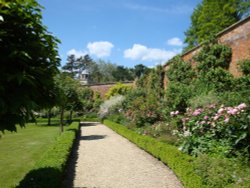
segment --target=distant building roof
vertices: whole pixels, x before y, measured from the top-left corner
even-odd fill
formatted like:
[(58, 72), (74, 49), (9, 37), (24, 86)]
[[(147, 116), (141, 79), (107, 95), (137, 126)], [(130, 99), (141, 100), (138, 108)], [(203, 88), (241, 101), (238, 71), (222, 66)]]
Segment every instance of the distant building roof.
[(82, 71), (81, 74), (86, 74), (84, 75), (89, 74), (89, 72), (86, 68), (85, 70)]

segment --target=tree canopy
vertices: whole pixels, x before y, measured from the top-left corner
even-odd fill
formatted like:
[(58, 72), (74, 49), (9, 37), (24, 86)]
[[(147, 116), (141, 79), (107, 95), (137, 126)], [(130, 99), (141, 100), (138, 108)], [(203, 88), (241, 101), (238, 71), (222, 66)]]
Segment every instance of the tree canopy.
[(188, 46), (183, 50), (186, 51), (192, 48), (205, 41), (227, 27), (240, 20), (245, 15), (249, 14), (250, 3), (249, 0), (222, 0), (218, 1), (210, 0), (203, 0), (196, 8), (193, 13), (191, 17), (191, 25), (185, 33), (186, 37), (185, 42)]
[(15, 125), (19, 123), (22, 127), (26, 121), (32, 117), (33, 110), (44, 107), (48, 105), (47, 101), (55, 96), (50, 89), (54, 87), (54, 82), (53, 78), (58, 72), (57, 66), (59, 66), (60, 60), (58, 56), (57, 43), (60, 41), (52, 35), (43, 24), (41, 20), (42, 19), (41, 6), (34, 0), (1, 0), (0, 5), (0, 76), (0, 130), (15, 130)]

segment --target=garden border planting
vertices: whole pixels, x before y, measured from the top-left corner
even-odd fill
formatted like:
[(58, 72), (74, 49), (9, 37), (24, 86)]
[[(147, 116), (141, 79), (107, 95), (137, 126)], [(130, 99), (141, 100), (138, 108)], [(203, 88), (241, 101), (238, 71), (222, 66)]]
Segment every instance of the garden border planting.
[(194, 160), (194, 158), (188, 155), (181, 152), (175, 147), (159, 141), (155, 139), (148, 136), (140, 135), (124, 126), (108, 120), (104, 120), (104, 124), (116, 132), (129, 140), (134, 143), (138, 146), (163, 162), (170, 168), (171, 168), (186, 188), (203, 188), (208, 187), (202, 184), (202, 179), (196, 174), (192, 163)]
[(64, 132), (59, 136), (55, 144), (45, 152), (43, 156), (34, 166), (33, 170), (26, 174), (23, 180), (22, 179), (17, 187), (20, 188), (34, 187), (35, 188), (52, 188), (59, 187), (61, 183), (64, 172), (67, 162), (69, 156), (78, 132), (80, 126), (79, 122), (74, 122), (69, 126), (68, 126)]

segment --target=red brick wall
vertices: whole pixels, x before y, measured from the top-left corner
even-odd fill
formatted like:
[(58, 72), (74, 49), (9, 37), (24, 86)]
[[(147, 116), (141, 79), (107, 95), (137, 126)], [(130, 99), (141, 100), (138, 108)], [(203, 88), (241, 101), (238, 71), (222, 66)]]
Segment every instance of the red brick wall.
[(244, 22), (241, 24), (221, 34), (218, 39), (219, 43), (229, 46), (232, 50), (232, 59), (230, 65), (229, 70), (235, 77), (240, 76), (240, 73), (237, 67), (237, 63), (241, 60), (248, 59), (250, 59), (250, 19), (247, 20), (249, 21)]
[[(240, 76), (241, 74), (239, 70), (238, 69), (237, 63), (241, 60), (248, 59), (250, 59), (250, 16), (245, 19), (234, 24), (218, 34), (217, 33), (217, 38), (219, 43), (222, 44), (229, 46), (232, 50), (232, 59), (229, 68), (229, 72), (233, 74), (236, 77)], [(182, 55), (183, 60), (187, 62), (187, 61), (191, 61), (192, 65), (195, 66), (196, 62), (191, 58), (199, 52), (202, 46), (200, 46)], [(169, 65), (165, 65), (165, 70), (167, 70)], [(166, 85), (168, 81), (166, 77), (165, 82)]]
[[(101, 93), (100, 94), (103, 99), (104, 98), (106, 93), (107, 93), (109, 89), (115, 85), (117, 84), (115, 83), (111, 83), (109, 84), (102, 84), (90, 85), (89, 87), (95, 92)], [(129, 85), (133, 85), (132, 81), (131, 83), (124, 83), (122, 84)]]
[[(241, 75), (237, 67), (237, 63), (241, 60), (248, 59), (250, 59), (250, 17), (247, 18), (229, 27), (223, 31), (218, 34), (217, 37), (219, 43), (222, 44), (229, 46), (232, 50), (232, 59), (230, 64), (229, 71), (231, 73), (236, 77), (240, 76)], [(195, 55), (200, 51), (201, 47), (198, 47), (182, 55), (183, 60), (186, 61), (191, 61), (193, 66), (195, 66), (195, 63), (192, 58)]]

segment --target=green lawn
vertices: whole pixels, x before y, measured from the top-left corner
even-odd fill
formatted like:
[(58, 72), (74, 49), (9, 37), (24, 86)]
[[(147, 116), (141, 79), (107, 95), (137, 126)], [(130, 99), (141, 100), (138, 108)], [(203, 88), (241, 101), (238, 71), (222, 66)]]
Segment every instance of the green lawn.
[(24, 128), (18, 128), (17, 132), (5, 132), (5, 134), (1, 134), (0, 143), (0, 187), (3, 188), (15, 187), (19, 182), (32, 167), (35, 163), (41, 156), (50, 146), (56, 139), (59, 134), (59, 130), (58, 126), (41, 126), (33, 124), (29, 124)]

